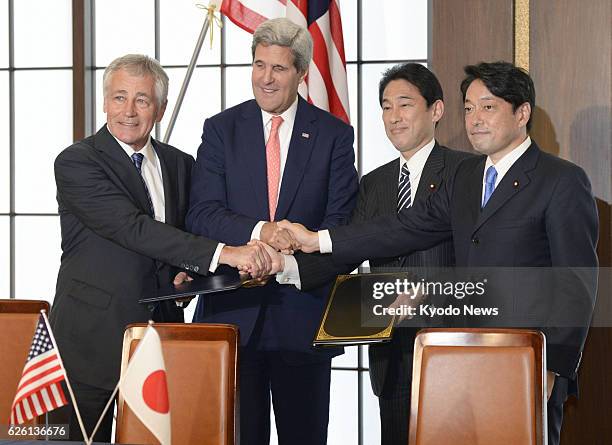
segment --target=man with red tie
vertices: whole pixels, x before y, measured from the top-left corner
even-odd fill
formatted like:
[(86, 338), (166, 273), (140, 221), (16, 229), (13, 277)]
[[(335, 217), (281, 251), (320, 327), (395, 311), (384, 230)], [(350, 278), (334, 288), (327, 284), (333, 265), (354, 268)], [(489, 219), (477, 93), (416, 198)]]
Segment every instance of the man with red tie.
[[(353, 128), (326, 112), (309, 104), (298, 95), (298, 87), (305, 78), (312, 55), (312, 40), (307, 30), (285, 19), (275, 19), (263, 23), (254, 33), (252, 47), (252, 86), (255, 99), (240, 104), (206, 120), (196, 163), (193, 172), (187, 228), (194, 233), (211, 237), (229, 245), (241, 245), (258, 238), (280, 250), (290, 250), (297, 246), (290, 232), (278, 228), (275, 221), (286, 219), (297, 221), (314, 230), (330, 228), (347, 222), (353, 209), (358, 189), (357, 173), (354, 167)], [(270, 432), (270, 403), (272, 399), (280, 444), (325, 444), (327, 435), (331, 358), (340, 353), (339, 349), (320, 351), (312, 349), (311, 341), (322, 312), (328, 286), (307, 293), (301, 291), (295, 260), (287, 255), (283, 273), (270, 280), (266, 286), (200, 298), (194, 321), (233, 323), (240, 327), (241, 346), (240, 381), (240, 432), (243, 443), (268, 445)], [(279, 286), (290, 280), (295, 286)]]

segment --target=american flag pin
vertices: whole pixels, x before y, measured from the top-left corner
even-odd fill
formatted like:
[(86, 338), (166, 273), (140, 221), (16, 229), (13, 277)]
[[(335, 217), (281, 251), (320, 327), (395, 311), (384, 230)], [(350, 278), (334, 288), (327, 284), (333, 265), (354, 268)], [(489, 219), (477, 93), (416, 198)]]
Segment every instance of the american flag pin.
[(308, 134), (310, 133), (303, 133), (300, 135), (304, 138), (308, 139), (310, 135)]

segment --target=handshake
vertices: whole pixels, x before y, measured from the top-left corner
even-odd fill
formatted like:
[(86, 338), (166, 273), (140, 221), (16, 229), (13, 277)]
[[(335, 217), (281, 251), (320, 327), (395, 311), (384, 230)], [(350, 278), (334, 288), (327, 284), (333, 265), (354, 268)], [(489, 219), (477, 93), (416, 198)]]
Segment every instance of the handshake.
[(265, 280), (266, 277), (283, 271), (285, 266), (283, 254), (289, 255), (299, 250), (309, 253), (318, 250), (318, 233), (310, 231), (300, 224), (285, 220), (278, 222), (267, 222), (262, 226), (259, 240), (252, 240), (244, 246), (235, 247), (226, 246), (222, 249), (219, 259), (219, 264), (225, 264), (237, 268), (241, 273), (248, 274), (251, 278)]
[[(253, 285), (264, 285), (270, 276), (283, 271), (285, 267), (285, 261), (283, 254), (292, 254), (298, 250), (308, 253), (319, 251), (318, 233), (310, 231), (300, 224), (284, 220), (279, 222), (265, 222), (260, 231), (260, 240), (252, 240), (245, 245), (236, 247), (225, 245), (221, 251), (218, 263), (237, 268), (242, 274), (254, 280)], [(179, 272), (174, 279), (174, 285), (178, 285), (185, 281), (193, 280), (184, 272)]]

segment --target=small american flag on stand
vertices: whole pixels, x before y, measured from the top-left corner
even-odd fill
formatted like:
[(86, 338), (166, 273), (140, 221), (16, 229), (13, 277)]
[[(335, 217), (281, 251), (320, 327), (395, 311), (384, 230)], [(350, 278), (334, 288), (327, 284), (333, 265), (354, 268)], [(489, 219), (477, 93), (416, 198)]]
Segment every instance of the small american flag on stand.
[(66, 405), (67, 401), (60, 384), (67, 379), (56, 348), (45, 319), (41, 313), (34, 335), (31, 346), (12, 407), (10, 420), (11, 424), (21, 424), (54, 409)]

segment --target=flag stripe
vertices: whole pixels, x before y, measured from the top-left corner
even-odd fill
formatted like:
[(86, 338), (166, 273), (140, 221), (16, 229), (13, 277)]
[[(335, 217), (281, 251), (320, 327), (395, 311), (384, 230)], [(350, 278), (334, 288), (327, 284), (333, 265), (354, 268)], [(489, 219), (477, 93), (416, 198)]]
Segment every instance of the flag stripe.
[(33, 408), (33, 409), (37, 415), (41, 415), (43, 414), (43, 410), (39, 400), (36, 393), (33, 393), (30, 398)]
[(346, 62), (343, 40), (343, 35), (341, 19), (339, 8), (337, 4), (336, 0), (331, 0), (329, 10), (330, 26), (330, 30), (333, 42), (335, 47), (338, 52), (341, 61), (344, 66)]
[(22, 374), (22, 380), (28, 373), (33, 372), (38, 369), (57, 359), (57, 356), (53, 350), (51, 350), (34, 358), (26, 363), (26, 365)]
[(42, 387), (46, 387), (50, 383), (61, 381), (64, 379), (64, 374), (59, 365), (55, 369), (38, 379), (31, 381), (28, 385), (24, 385), (19, 388), (15, 398), (18, 399), (29, 396), (32, 392), (36, 391)]
[(36, 381), (50, 374), (59, 370), (61, 371), (61, 367), (56, 359), (55, 361), (48, 363), (43, 366), (38, 368), (35, 373), (33, 372), (29, 372), (23, 376), (19, 383), (18, 387), (18, 391)]
[[(346, 112), (346, 120), (341, 114), (349, 109), (348, 100), (348, 90), (345, 63), (339, 54), (332, 38), (333, 27), (330, 24), (330, 15), (327, 13), (320, 17), (317, 21), (318, 28), (324, 40), (326, 52), (326, 59), (328, 62), (330, 83), (325, 89), (330, 90), (330, 85), (341, 104), (338, 108), (334, 108), (334, 101), (330, 105), (329, 111), (348, 122), (348, 112)], [(313, 34), (313, 39), (315, 38), (315, 34)]]
[(49, 395), (47, 388), (42, 388), (40, 394), (43, 399), (46, 407), (52, 407), (48, 409), (50, 410), (56, 408), (57, 408), (57, 406), (53, 404), (53, 403)]
[(348, 122), (348, 117), (338, 96), (332, 81), (330, 68), (329, 67), (329, 59), (327, 53), (327, 48), (325, 44), (324, 38), (317, 23), (310, 25), (309, 29), (313, 37), (313, 41), (315, 49), (313, 53), (313, 60), (317, 66), (320, 72), (328, 94), (329, 106), (329, 111), (341, 118), (346, 122)]

